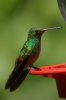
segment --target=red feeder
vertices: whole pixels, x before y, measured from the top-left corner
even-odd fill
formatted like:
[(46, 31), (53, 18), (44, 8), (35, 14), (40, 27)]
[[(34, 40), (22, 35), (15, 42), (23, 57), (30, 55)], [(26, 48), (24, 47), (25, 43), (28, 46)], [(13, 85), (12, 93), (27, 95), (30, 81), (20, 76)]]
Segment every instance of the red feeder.
[(41, 67), (40, 70), (35, 70), (31, 69), (29, 73), (30, 74), (35, 75), (39, 75), (50, 78), (54, 78), (56, 80), (58, 92), (60, 97), (65, 98), (66, 98), (66, 64), (56, 64), (58, 65), (47, 66)]

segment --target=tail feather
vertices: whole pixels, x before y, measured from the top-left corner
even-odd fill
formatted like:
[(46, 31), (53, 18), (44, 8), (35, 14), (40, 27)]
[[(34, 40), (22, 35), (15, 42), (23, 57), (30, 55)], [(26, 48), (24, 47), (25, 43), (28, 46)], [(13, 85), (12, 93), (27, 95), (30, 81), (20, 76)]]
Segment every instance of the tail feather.
[(22, 82), (23, 82), (27, 75), (29, 71), (29, 69), (24, 69), (28, 67), (27, 63), (29, 58), (29, 55), (25, 57), (20, 56), (22, 57), (19, 56), (17, 60), (16, 59), (15, 67), (8, 80), (5, 86), (5, 89), (10, 89), (10, 91), (13, 91), (17, 89)]
[(20, 72), (22, 75), (22, 71), (21, 66), (19, 69), (18, 66), (16, 66), (9, 77), (6, 84), (5, 89), (8, 89), (14, 81), (14, 80), (18, 79), (19, 75), (20, 77)]
[(27, 70), (20, 71), (19, 73), (12, 73), (8, 80), (6, 84), (5, 89), (8, 89), (9, 87), (10, 91), (13, 91), (17, 89), (22, 82), (23, 82), (27, 75), (29, 71), (30, 70), (25, 69)]

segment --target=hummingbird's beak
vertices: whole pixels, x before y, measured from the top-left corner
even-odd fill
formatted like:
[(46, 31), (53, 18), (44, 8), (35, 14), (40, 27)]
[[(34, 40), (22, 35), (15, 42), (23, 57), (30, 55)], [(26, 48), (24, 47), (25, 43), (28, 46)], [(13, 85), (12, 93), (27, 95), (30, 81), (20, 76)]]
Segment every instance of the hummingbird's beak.
[(60, 28), (62, 27), (50, 27), (52, 28), (41, 29), (43, 33), (44, 32), (50, 30), (62, 29)]

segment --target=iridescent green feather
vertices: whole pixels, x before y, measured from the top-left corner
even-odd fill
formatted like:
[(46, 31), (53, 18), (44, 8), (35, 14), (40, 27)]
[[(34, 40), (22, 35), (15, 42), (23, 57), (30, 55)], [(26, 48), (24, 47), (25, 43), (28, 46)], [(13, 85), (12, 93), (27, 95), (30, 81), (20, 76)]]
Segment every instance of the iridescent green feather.
[(27, 40), (20, 52), (20, 56), (23, 56), (21, 57), (28, 55), (32, 54), (31, 53), (37, 45), (38, 44), (38, 40), (36, 39), (30, 39), (28, 40)]

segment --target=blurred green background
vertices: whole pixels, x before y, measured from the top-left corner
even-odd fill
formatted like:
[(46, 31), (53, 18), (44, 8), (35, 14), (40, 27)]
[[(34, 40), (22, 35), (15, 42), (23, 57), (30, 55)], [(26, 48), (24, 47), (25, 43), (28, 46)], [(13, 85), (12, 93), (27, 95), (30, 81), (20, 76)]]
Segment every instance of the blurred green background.
[(11, 93), (8, 91), (4, 89), (6, 81), (7, 81), (9, 75), (13, 69), (14, 68), (14, 64), (16, 57), (17, 57), (22, 46), (26, 40), (28, 32), (31, 27), (44, 27), (44, 28), (56, 26), (62, 26), (63, 28), (64, 29), (60, 30), (49, 31), (44, 34), (42, 38), (42, 44), (41, 53), (39, 58), (36, 62), (35, 65), (38, 67), (45, 65), (49, 65), (61, 63), (66, 63), (66, 23), (61, 14), (59, 10), (58, 5), (56, 0), (0, 0), (0, 100), (59, 100), (59, 98), (56, 86), (55, 80), (42, 77), (28, 75), (24, 82), (23, 83), (15, 92)]

